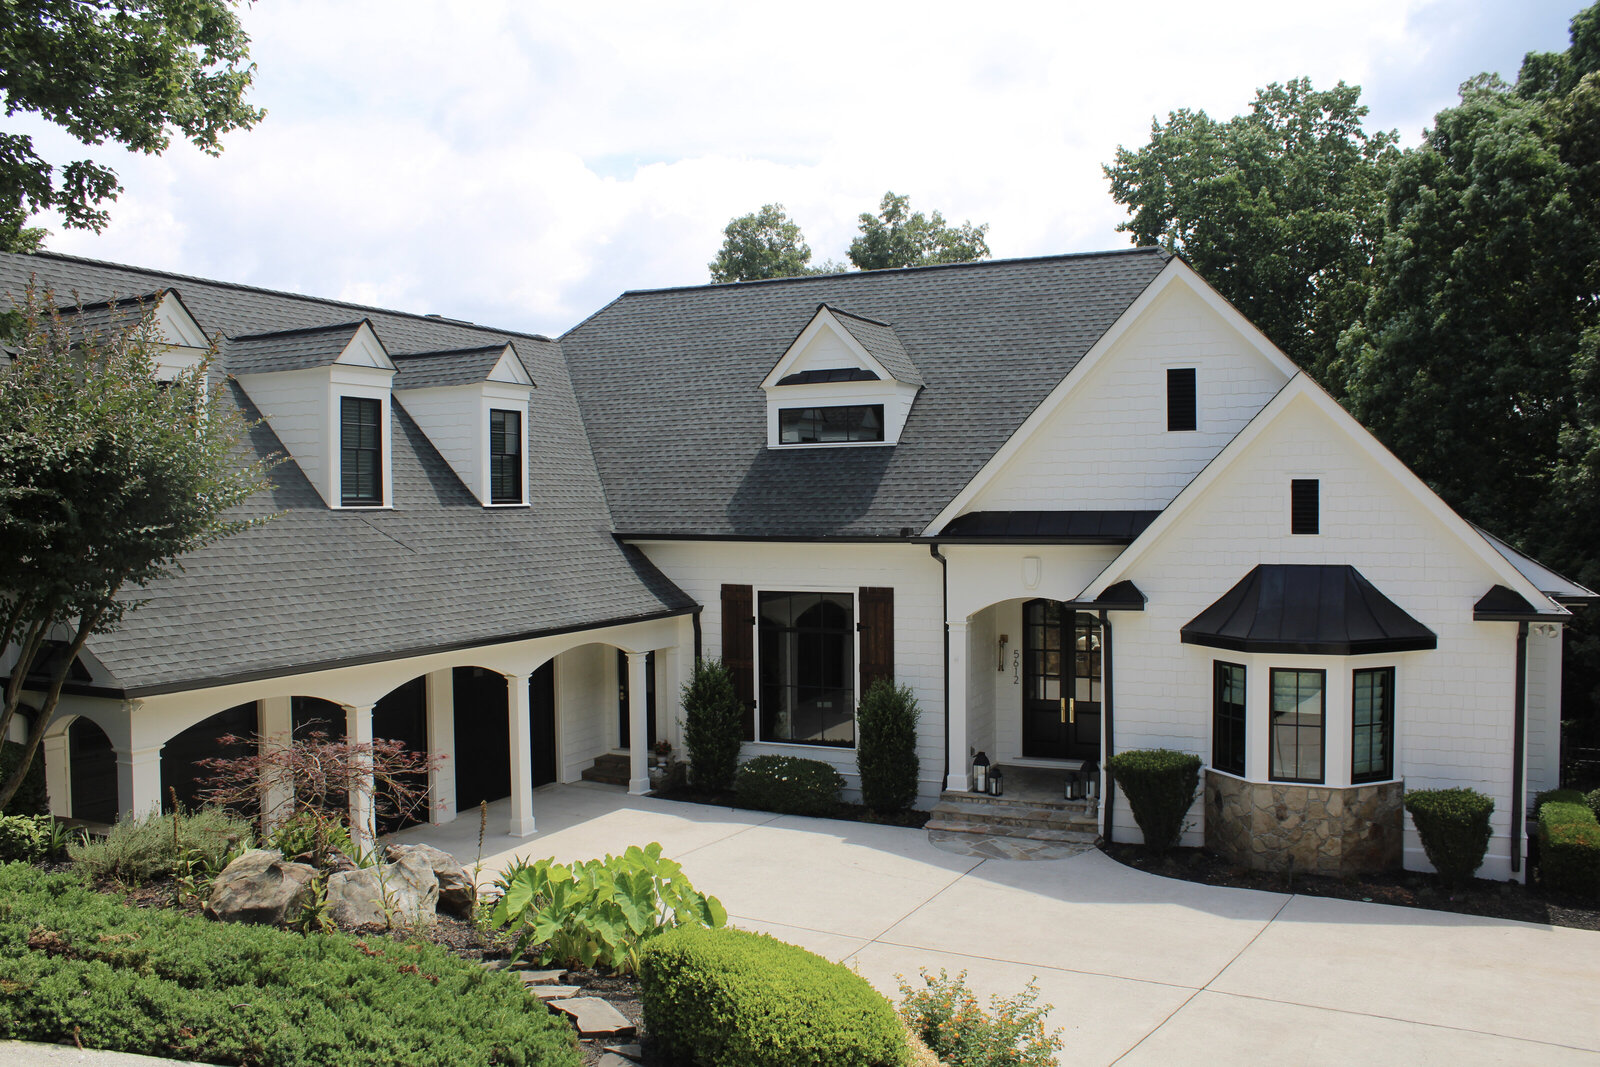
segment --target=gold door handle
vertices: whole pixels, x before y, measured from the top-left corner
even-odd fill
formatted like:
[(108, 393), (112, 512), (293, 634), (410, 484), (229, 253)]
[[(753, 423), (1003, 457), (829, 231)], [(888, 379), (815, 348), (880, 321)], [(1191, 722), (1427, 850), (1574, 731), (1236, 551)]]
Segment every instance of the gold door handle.
[(1075, 698), (1068, 698), (1068, 722), (1075, 725), (1076, 719), (1076, 702)]

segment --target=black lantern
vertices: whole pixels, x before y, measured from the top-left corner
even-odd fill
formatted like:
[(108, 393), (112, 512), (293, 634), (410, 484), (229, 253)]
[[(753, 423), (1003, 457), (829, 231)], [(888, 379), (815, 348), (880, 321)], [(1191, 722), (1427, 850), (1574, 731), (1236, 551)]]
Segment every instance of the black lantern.
[(1099, 769), (1097, 763), (1093, 760), (1084, 761), (1081, 773), (1083, 781), (1084, 797), (1091, 801), (1098, 800), (1099, 780)]
[(974, 758), (972, 768), (972, 791), (978, 793), (987, 793), (989, 789), (989, 771), (990, 761), (984, 752), (980, 751)]
[(1086, 774), (1082, 766), (1076, 769), (1068, 771), (1065, 782), (1065, 800), (1084, 800), (1086, 795)]
[(1004, 788), (1003, 781), (1004, 779), (1002, 767), (996, 765), (989, 774), (989, 795), (996, 797), (1001, 797), (1004, 793)]

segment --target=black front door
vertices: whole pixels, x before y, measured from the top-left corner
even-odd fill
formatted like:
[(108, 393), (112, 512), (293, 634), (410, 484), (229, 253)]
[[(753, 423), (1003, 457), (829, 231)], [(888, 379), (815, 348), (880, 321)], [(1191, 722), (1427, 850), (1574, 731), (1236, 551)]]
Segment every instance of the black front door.
[(1102, 677), (1101, 630), (1094, 615), (1073, 612), (1054, 601), (1034, 600), (1024, 605), (1024, 634), (1023, 756), (1033, 758), (1058, 759), (1099, 759), (1100, 691)]

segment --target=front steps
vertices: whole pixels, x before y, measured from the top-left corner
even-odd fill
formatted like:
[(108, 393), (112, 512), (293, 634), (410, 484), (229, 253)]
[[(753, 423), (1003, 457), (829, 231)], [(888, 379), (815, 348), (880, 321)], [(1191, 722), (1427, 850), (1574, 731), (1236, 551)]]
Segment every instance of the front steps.
[(630, 781), (630, 754), (613, 752), (605, 754), (597, 758), (591, 767), (585, 769), (580, 775), (584, 781), (627, 787)]
[(1010, 837), (1037, 841), (1093, 844), (1098, 838), (1097, 812), (1095, 802), (1014, 797), (994, 797), (983, 794), (947, 791), (931, 810), (926, 829)]

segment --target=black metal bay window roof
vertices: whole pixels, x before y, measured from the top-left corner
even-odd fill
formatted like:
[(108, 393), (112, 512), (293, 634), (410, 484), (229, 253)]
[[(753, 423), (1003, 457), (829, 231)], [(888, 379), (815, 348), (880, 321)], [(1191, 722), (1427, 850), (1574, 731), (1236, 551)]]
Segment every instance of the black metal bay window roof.
[(1359, 655), (1435, 649), (1437, 635), (1390, 600), (1350, 565), (1261, 565), (1255, 566), (1240, 582), (1181, 629), (1182, 642), (1237, 651), (1286, 654)]

